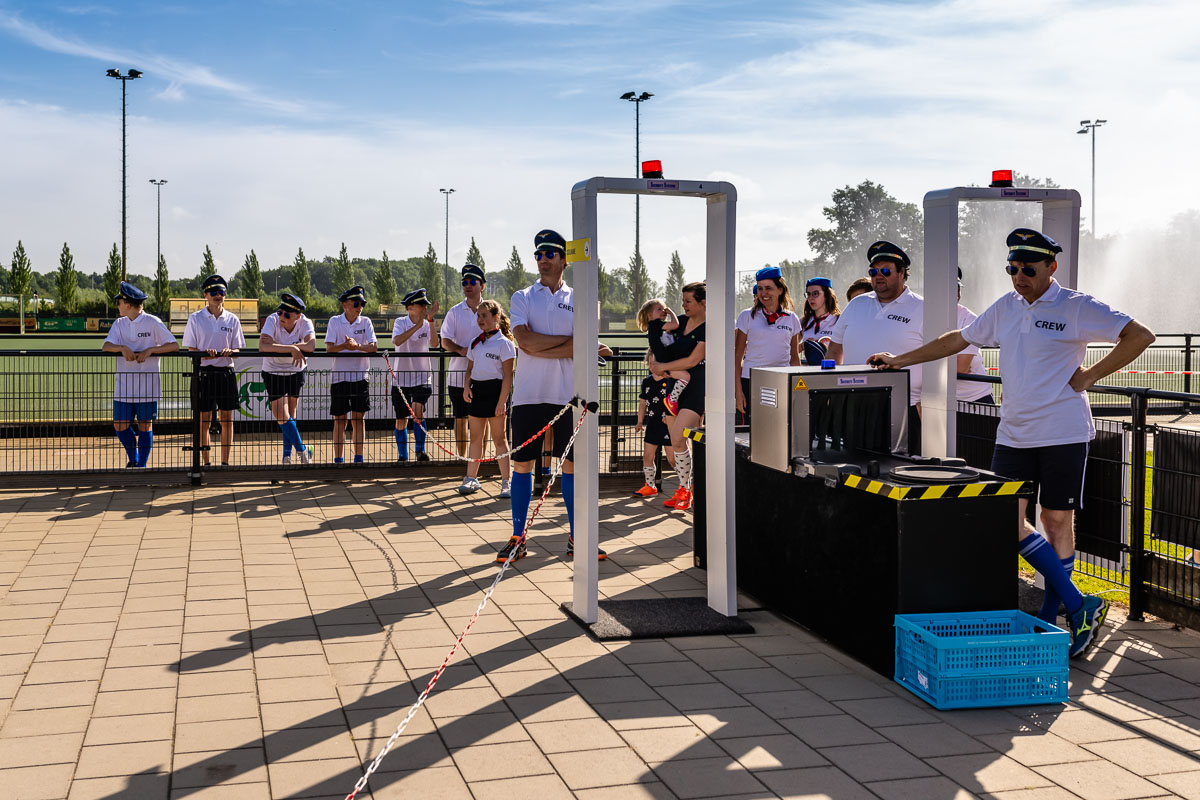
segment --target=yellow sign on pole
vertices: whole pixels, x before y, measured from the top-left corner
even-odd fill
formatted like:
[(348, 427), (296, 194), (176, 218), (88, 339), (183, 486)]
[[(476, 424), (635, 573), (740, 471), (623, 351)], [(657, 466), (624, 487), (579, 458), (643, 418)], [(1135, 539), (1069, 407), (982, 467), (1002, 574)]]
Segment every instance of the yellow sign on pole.
[(590, 238), (567, 241), (565, 258), (568, 263), (591, 260), (591, 247)]

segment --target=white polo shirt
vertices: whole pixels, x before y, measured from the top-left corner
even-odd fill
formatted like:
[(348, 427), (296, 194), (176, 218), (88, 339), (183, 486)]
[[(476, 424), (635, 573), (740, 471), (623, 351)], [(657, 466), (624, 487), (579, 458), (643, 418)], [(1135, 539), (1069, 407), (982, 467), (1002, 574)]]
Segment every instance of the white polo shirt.
[[(956, 380), (956, 400), (966, 402), (970, 402), (986, 396), (992, 395), (993, 385), (965, 380)], [(983, 364), (979, 347), (970, 345), (960, 353), (972, 355), (968, 372), (972, 374), (985, 375), (986, 371)], [(977, 317), (971, 310), (960, 304), (957, 307), (957, 328), (961, 330), (974, 321)]]
[[(512, 327), (526, 325), (534, 332), (546, 335), (573, 336), (573, 290), (565, 282), (555, 293), (539, 281), (530, 286), (514, 293), (511, 298), (510, 313)], [(566, 404), (573, 396), (573, 358), (544, 358), (528, 353), (522, 353), (514, 378), (513, 405), (540, 404)]]
[[(314, 325), (310, 319), (302, 314), (291, 331), (287, 331), (277, 311), (266, 318), (260, 333), (263, 336), (269, 336), (276, 344), (297, 345), (304, 341), (309, 335), (315, 335)], [(303, 371), (307, 363), (295, 364), (290, 356), (281, 354), (264, 355), (262, 366), (262, 371), (274, 374), (290, 374)]]
[(840, 316), (831, 313), (820, 319), (814, 319), (808, 328), (801, 329), (802, 341), (817, 340), (831, 336), (838, 320)]
[[(126, 402), (139, 402), (158, 401), (161, 397), (161, 388), (158, 356), (151, 356), (143, 362), (127, 361), (119, 355), (116, 360), (116, 370), (113, 399)], [(104, 342), (127, 347), (135, 353), (176, 341), (159, 317), (143, 312), (132, 320), (123, 316), (115, 320)]]
[[(843, 345), (843, 365), (864, 365), (868, 357), (879, 352), (905, 353), (923, 345), (923, 298), (906, 288), (896, 299), (886, 304), (880, 303), (874, 291), (855, 297), (841, 313), (831, 335), (831, 341)], [(921, 365), (909, 367), (910, 393), (910, 406), (920, 402), (922, 376)]]
[(497, 380), (503, 378), (503, 363), (516, 358), (517, 350), (515, 343), (500, 333), (489, 336), (485, 342), (473, 346), (469, 346), (467, 358), (471, 363), (471, 376), (473, 381)]
[[(349, 323), (344, 313), (330, 319), (325, 338), (326, 347), (331, 344), (340, 345), (352, 337), (361, 345), (377, 342), (371, 320), (364, 315), (360, 315), (353, 323)], [(356, 357), (342, 356), (340, 352), (333, 361), (331, 382), (353, 382), (365, 380), (370, 367), (369, 357), (364, 356)], [(340, 351), (347, 354), (355, 351)]]
[[(428, 354), (432, 333), (432, 322), (426, 319), (421, 329), (395, 348), (397, 353), (421, 353), (425, 354), (410, 357), (398, 358), (393, 361), (393, 369), (395, 376), (391, 383), (405, 387), (431, 385), (431, 361)], [(396, 337), (416, 327), (410, 317), (404, 316), (396, 318), (393, 324), (392, 335), (393, 342)]]
[[(476, 311), (471, 309), (465, 299), (448, 310), (441, 326), (440, 335), (443, 339), (448, 339), (460, 347), (467, 347), (481, 332), (477, 322)], [(464, 374), (467, 367), (467, 357), (455, 355), (449, 360), (447, 381), (449, 386), (459, 387), (463, 385)]]
[(789, 366), (791, 362), (791, 341), (800, 330), (800, 321), (797, 315), (790, 311), (786, 312), (771, 325), (767, 322), (765, 313), (761, 309), (752, 315), (753, 309), (745, 309), (739, 313), (736, 322), (736, 329), (746, 335), (747, 341), (740, 377), (749, 379), (751, 367)]
[(1115, 342), (1132, 318), (1083, 293), (1063, 288), (1053, 279), (1050, 288), (1031, 305), (1014, 291), (1002, 296), (961, 332), (965, 340), (977, 346), (998, 346), (1000, 350), (1000, 370), (1004, 383), (997, 443), (1012, 447), (1027, 448), (1086, 442), (1094, 438), (1095, 428), (1086, 394), (1074, 391), (1068, 383), (1085, 359), (1087, 345), (1092, 342)]
[[(206, 307), (189, 315), (182, 340), (182, 347), (203, 350), (241, 349), (246, 345), (238, 316), (224, 308), (219, 316), (213, 316)], [(201, 360), (201, 366), (218, 367), (231, 367), (234, 359), (226, 357)]]

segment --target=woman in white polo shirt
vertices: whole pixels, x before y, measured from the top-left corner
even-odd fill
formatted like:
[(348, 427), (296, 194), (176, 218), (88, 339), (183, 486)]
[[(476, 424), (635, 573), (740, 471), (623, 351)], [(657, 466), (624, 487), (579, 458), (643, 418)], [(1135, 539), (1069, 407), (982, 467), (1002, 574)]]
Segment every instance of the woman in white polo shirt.
[(799, 355), (801, 322), (792, 310), (793, 306), (788, 287), (779, 267), (765, 267), (757, 272), (753, 308), (742, 310), (736, 321), (735, 344), (735, 364), (740, 376), (735, 385), (736, 408), (742, 414), (741, 422), (748, 425), (750, 418), (750, 368), (758, 367), (800, 365)]
[(298, 296), (282, 292), (278, 309), (265, 320), (260, 334), (259, 351), (270, 355), (263, 359), (262, 376), (273, 415), (280, 428), (283, 443), (282, 464), (290, 464), (293, 447), (301, 464), (311, 463), (311, 451), (304, 443), (300, 435), (295, 418), (300, 392), (306, 377), (307, 356), (315, 350), (316, 341), (314, 325), (305, 315), (306, 305)]
[(837, 297), (832, 288), (831, 279), (824, 277), (813, 277), (805, 283), (805, 301), (801, 319), (801, 343), (803, 360), (810, 365), (818, 365), (824, 357), (831, 340), (832, 332), (840, 316), (840, 310)]
[[(509, 320), (496, 300), (483, 300), (477, 308), (477, 324), (482, 333), (468, 345), (467, 358), (468, 363), (464, 384), (464, 399), (469, 405), (469, 458), (466, 475), (458, 491), (463, 494), (470, 494), (482, 488), (477, 478), (479, 466), (478, 459), (482, 458), (485, 436), (490, 432), (497, 454), (506, 452), (508, 447), (505, 431), (507, 404), (511, 392), (517, 351)], [(501, 477), (500, 498), (511, 497), (510, 458), (499, 458)]]

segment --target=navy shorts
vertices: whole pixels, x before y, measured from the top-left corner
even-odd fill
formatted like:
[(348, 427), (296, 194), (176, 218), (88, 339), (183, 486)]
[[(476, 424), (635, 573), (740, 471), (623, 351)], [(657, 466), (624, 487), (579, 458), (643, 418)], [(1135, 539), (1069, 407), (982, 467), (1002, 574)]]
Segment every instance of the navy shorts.
[(334, 417), (344, 417), (349, 412), (366, 414), (370, 409), (370, 405), (368, 381), (364, 379), (357, 381), (344, 381), (336, 382), (331, 385), (331, 396), (330, 415)]
[(199, 371), (198, 402), (197, 412), (211, 412), (215, 409), (230, 411), (237, 409), (239, 405), (237, 381), (233, 367), (201, 367)]
[(463, 387), (448, 386), (447, 390), (452, 408), (452, 416), (456, 419), (463, 419), (469, 416), (469, 404), (464, 400), (463, 393)]
[(114, 400), (113, 405), (113, 422), (130, 422), (134, 421), (149, 422), (156, 421), (158, 414), (158, 401), (141, 401), (137, 402)]
[(1082, 508), (1084, 479), (1088, 449), (1088, 443), (1073, 443), (1029, 448), (1017, 448), (996, 444), (990, 470), (1004, 477), (1035, 482), (1035, 496), (1043, 508), (1054, 510), (1074, 510)]
[[(519, 445), (539, 431), (556, 415), (562, 406), (554, 404), (527, 404), (513, 406), (510, 414), (513, 446)], [(573, 431), (573, 413), (569, 410), (553, 425), (553, 456), (564, 458), (565, 447)], [(514, 452), (512, 458), (513, 462), (528, 462), (537, 460), (542, 454), (542, 445), (544, 433), (528, 444)], [(573, 461), (570, 453), (566, 455), (566, 461)]]
[[(432, 393), (432, 385), (419, 385), (402, 387), (409, 404), (426, 406)], [(391, 386), (391, 399), (396, 420), (410, 418), (410, 410), (401, 397), (400, 388)]]
[(298, 398), (306, 379), (304, 371), (299, 371), (291, 373), (274, 373), (262, 371), (263, 384), (267, 392), (269, 403), (285, 397), (291, 397)]
[(490, 380), (471, 380), (472, 399), (469, 405), (469, 416), (474, 417), (488, 419), (496, 417), (496, 410), (499, 404), (499, 400), (503, 385), (503, 379), (494, 379)]

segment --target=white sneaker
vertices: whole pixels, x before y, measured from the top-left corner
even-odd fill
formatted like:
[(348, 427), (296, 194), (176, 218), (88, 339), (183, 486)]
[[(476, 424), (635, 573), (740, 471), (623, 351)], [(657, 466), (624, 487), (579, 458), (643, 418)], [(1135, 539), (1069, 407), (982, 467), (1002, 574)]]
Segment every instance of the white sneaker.
[(462, 484), (456, 489), (460, 494), (467, 495), (478, 491), (481, 489), (481, 485), (477, 479), (468, 477), (465, 477)]
[(297, 455), (301, 464), (310, 464), (312, 460), (312, 449), (306, 445), (303, 449), (297, 451)]
[(499, 498), (511, 498), (511, 481), (506, 480), (502, 480)]
[(292, 463), (292, 459), (291, 455), (286, 455), (282, 457), (282, 465), (289, 465)]

